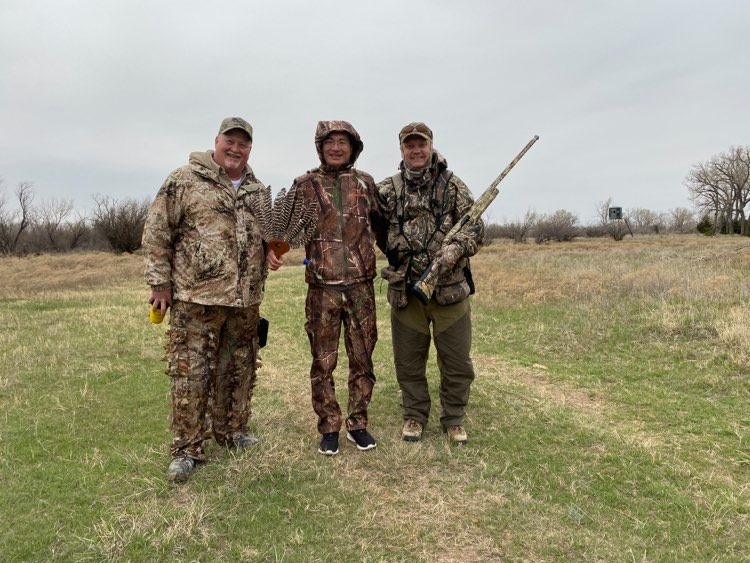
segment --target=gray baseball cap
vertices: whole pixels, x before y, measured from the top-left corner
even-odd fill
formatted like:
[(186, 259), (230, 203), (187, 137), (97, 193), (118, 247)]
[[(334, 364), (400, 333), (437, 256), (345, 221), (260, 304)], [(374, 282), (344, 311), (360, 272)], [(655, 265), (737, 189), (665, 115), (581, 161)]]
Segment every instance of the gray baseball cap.
[(253, 130), (251, 125), (245, 120), (239, 117), (226, 117), (221, 123), (219, 131), (219, 134), (223, 134), (234, 129), (239, 129), (245, 132), (250, 137), (251, 142), (253, 138)]

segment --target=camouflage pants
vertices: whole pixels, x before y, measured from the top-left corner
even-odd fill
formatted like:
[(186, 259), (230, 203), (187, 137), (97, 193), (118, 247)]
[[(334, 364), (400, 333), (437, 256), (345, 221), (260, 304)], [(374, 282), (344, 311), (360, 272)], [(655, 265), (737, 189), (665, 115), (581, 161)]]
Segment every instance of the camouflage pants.
[(198, 460), (205, 460), (204, 441), (213, 436), (220, 445), (231, 446), (234, 437), (245, 432), (250, 412), (250, 403), (256, 376), (258, 305), (245, 308), (201, 305), (178, 301), (173, 304), (167, 348), (167, 373), (172, 379), (172, 412), (171, 429), (173, 433), (172, 457), (186, 455)]
[(433, 297), (425, 306), (415, 298), (409, 297), (408, 305), (403, 309), (391, 308), (391, 327), (396, 375), (401, 391), (405, 419), (413, 419), (424, 425), (428, 421), (431, 405), (426, 368), (431, 339), (430, 332), (431, 325), (440, 376), (441, 425), (445, 429), (452, 425), (463, 424), (471, 384), (475, 376), (470, 355), (472, 335), (469, 298), (451, 305), (439, 305)]
[(313, 358), (310, 372), (313, 408), (318, 417), (318, 430), (321, 434), (340, 431), (342, 426), (342, 412), (336, 399), (333, 375), (337, 362), (341, 324), (344, 326), (344, 336), (349, 368), (348, 385), (348, 415), (345, 428), (349, 431), (368, 427), (367, 411), (375, 381), (373, 369), (372, 356), (377, 337), (374, 291), (372, 282), (364, 282), (341, 290), (311, 285), (308, 290), (306, 305), (306, 329), (309, 339)]

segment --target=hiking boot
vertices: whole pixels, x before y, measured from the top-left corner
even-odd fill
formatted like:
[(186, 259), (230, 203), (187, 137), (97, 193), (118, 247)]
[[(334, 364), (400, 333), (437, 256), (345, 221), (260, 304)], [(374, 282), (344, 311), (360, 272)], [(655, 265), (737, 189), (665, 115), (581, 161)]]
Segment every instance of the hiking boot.
[(409, 442), (417, 442), (421, 440), (422, 436), (423, 428), (422, 424), (413, 419), (407, 419), (404, 424), (402, 430), (402, 440)]
[(233, 438), (231, 446), (242, 449), (251, 447), (259, 442), (259, 440), (253, 436), (243, 433)]
[(173, 481), (183, 481), (187, 479), (189, 475), (196, 467), (196, 460), (186, 456), (178, 457), (172, 459), (168, 468), (167, 475), (168, 480)]
[(466, 431), (462, 425), (453, 425), (448, 427), (446, 431), (450, 442), (460, 444), (468, 444), (468, 437)]
[(339, 453), (339, 432), (331, 432), (323, 434), (318, 450), (320, 454), (332, 456)]
[(360, 429), (347, 432), (347, 439), (352, 442), (355, 443), (358, 450), (363, 451), (369, 450), (375, 448), (377, 445), (376, 441), (372, 435), (365, 429)]

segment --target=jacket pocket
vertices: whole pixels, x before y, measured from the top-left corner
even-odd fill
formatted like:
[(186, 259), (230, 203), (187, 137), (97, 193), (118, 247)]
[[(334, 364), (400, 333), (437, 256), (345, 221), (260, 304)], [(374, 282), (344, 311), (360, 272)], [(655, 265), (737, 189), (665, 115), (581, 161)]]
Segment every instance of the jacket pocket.
[(394, 270), (389, 266), (381, 270), (381, 275), (388, 283), (387, 301), (393, 307), (399, 309), (406, 307), (408, 303), (407, 287), (405, 281), (405, 272)]
[(435, 298), (439, 305), (448, 305), (460, 302), (470, 295), (471, 290), (466, 280), (460, 280), (460, 281), (447, 285), (438, 285), (435, 291)]

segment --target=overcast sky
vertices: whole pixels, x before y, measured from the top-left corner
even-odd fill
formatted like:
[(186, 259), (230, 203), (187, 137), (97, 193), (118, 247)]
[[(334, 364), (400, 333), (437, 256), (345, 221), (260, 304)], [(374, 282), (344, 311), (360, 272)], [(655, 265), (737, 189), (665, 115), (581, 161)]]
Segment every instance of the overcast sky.
[(250, 162), (258, 177), (276, 191), (318, 163), (313, 141), (317, 120), (348, 119), (360, 133), (366, 147), (356, 166), (379, 180), (394, 173), (400, 159), (396, 132), (409, 121), (425, 121), (435, 132), (434, 144), (477, 197), (535, 133), (541, 139), (500, 185), (500, 194), (487, 215), (494, 222), (519, 218), (529, 209), (546, 214), (562, 208), (576, 213), (583, 223), (593, 221), (597, 204), (611, 197), (614, 205), (658, 211), (691, 206), (683, 181), (691, 166), (735, 145), (750, 145), (750, 0), (538, 0), (222, 1), (1, 0), (0, 7), (0, 172), (8, 199), (19, 181), (34, 182), (37, 201), (71, 198), (78, 209), (90, 209), (93, 194), (152, 199), (168, 172), (186, 163), (189, 152), (211, 148), (222, 117), (240, 115), (254, 124), (255, 136)]

